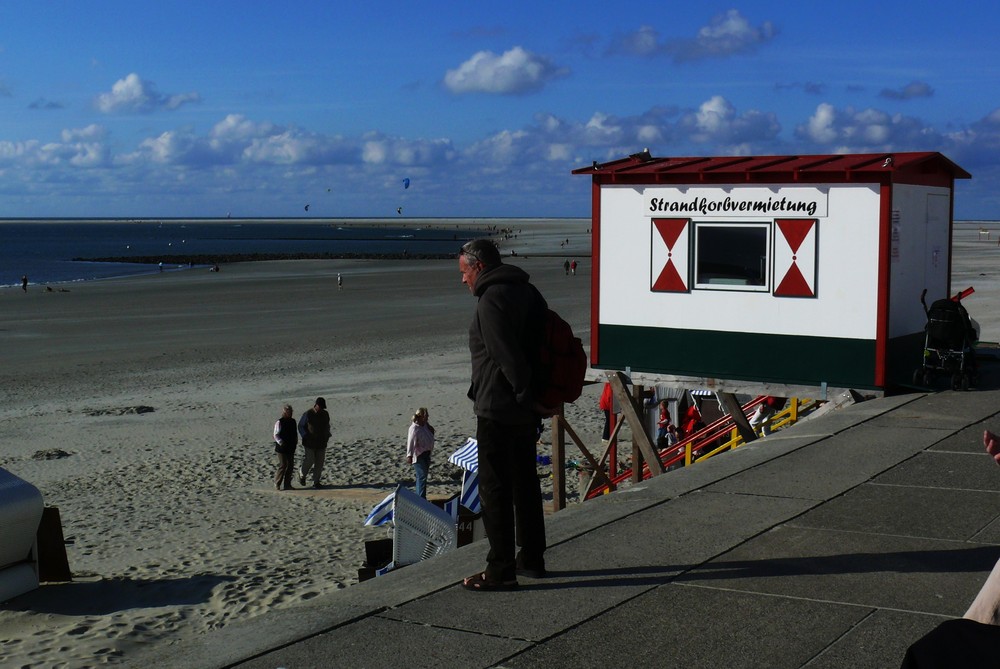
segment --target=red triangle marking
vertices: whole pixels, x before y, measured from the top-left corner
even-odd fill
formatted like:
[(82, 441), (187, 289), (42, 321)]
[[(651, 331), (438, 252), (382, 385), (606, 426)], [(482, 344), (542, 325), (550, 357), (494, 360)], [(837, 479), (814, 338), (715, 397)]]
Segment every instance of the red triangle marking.
[(815, 220), (806, 220), (793, 219), (789, 220), (776, 220), (776, 223), (789, 245), (793, 253), (797, 253), (803, 241), (815, 224)]
[(653, 219), (653, 223), (656, 227), (668, 250), (672, 250), (682, 232), (683, 232), (688, 223), (688, 219)]
[(672, 260), (668, 260), (660, 274), (652, 286), (652, 290), (665, 291), (682, 292), (688, 290), (683, 280), (677, 270)]
[(785, 296), (812, 296), (813, 293), (802, 274), (796, 263), (792, 263), (778, 287), (774, 290), (774, 295)]

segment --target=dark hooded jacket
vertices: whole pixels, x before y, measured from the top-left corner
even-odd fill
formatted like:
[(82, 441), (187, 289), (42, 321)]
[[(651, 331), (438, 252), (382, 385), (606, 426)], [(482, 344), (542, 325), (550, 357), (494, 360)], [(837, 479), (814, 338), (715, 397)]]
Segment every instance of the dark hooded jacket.
[(474, 293), (478, 300), (476, 311), (469, 330), (469, 343), (472, 366), (472, 381), (468, 396), (473, 400), (475, 415), (511, 424), (530, 424), (538, 421), (540, 416), (533, 410), (534, 394), (532, 386), (536, 352), (540, 341), (543, 320), (547, 305), (541, 295), (529, 282), (529, 275), (518, 267), (502, 264), (482, 272), (476, 279)]

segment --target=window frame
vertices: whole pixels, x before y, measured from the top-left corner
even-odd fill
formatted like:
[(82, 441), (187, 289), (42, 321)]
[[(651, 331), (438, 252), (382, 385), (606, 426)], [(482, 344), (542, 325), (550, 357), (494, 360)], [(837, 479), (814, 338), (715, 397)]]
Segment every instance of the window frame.
[[(693, 221), (693, 249), (691, 267), (692, 275), (690, 289), (695, 290), (704, 290), (767, 293), (771, 292), (773, 280), (772, 274), (773, 252), (773, 221)], [(762, 285), (732, 283), (703, 283), (699, 281), (701, 259), (701, 249), (702, 239), (701, 230), (707, 228), (759, 229), (764, 231), (764, 252), (761, 273)]]

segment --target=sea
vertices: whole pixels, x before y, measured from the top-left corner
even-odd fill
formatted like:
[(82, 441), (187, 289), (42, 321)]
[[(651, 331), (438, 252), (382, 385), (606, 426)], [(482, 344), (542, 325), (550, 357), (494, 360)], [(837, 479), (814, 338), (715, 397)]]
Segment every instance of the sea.
[[(461, 244), (497, 227), (497, 220), (447, 219), (399, 219), (160, 219), (154, 220), (86, 219), (0, 220), (0, 287), (20, 285), (22, 276), (27, 276), (30, 284), (63, 283), (147, 274), (160, 271), (158, 258), (174, 259), (164, 267), (171, 271), (187, 268), (188, 264), (176, 260), (185, 256), (199, 257), (200, 262), (216, 255), (223, 263), (226, 257), (253, 255), (347, 254), (358, 257), (439, 255), (456, 253)], [(138, 259), (149, 262), (125, 262), (116, 259)]]

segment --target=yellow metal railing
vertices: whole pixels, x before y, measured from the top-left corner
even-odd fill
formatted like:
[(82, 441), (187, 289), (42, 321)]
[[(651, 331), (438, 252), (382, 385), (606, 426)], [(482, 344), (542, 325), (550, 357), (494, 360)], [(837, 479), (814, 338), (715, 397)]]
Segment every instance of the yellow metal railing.
[[(798, 421), (800, 414), (806, 413), (818, 407), (821, 402), (808, 398), (790, 398), (788, 406), (775, 414), (769, 419), (770, 431), (774, 431), (793, 424)], [(735, 427), (729, 431), (729, 439), (708, 451), (703, 451), (698, 456), (693, 456), (693, 449), (690, 443), (686, 445), (684, 462), (685, 466), (706, 460), (716, 455), (742, 446), (745, 442)]]

